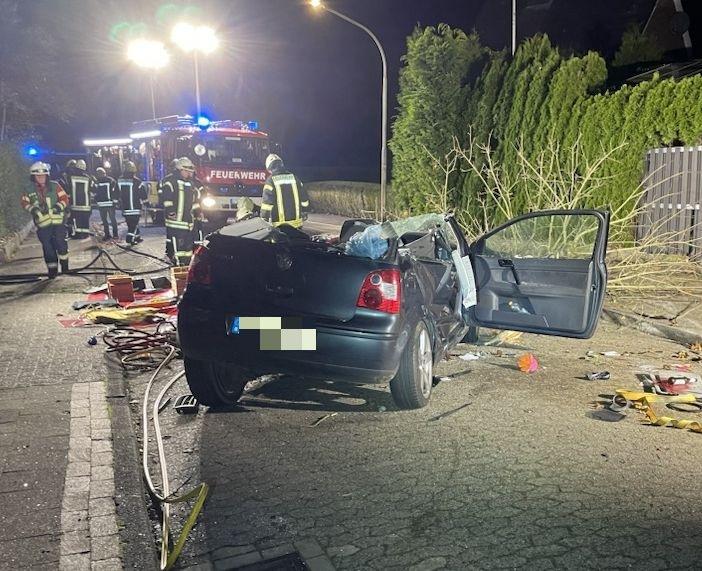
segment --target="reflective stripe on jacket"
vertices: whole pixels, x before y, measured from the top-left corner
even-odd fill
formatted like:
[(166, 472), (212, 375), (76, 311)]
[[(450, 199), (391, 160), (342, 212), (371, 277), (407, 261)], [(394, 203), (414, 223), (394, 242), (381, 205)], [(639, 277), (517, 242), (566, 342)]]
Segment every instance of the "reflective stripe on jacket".
[(302, 226), (303, 221), (302, 216), (309, 207), (309, 200), (306, 192), (300, 180), (292, 173), (285, 171), (275, 171), (264, 184), (261, 208), (261, 217), (276, 226), (283, 224), (287, 224), (297, 227)]
[(69, 198), (59, 183), (55, 181), (50, 181), (46, 187), (39, 187), (35, 185), (32, 191), (21, 196), (21, 204), (23, 208), (32, 214), (35, 224), (38, 228), (42, 228), (52, 225), (62, 225), (64, 221), (64, 212), (69, 203)]

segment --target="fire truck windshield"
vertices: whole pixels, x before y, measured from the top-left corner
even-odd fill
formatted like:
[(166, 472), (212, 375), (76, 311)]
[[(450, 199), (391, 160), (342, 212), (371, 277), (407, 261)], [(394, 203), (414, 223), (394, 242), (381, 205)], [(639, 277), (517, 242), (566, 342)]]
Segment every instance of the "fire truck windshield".
[(268, 141), (264, 139), (242, 136), (215, 134), (209, 134), (198, 141), (192, 141), (194, 151), (203, 164), (222, 165), (231, 165), (252, 168), (262, 167), (269, 150)]

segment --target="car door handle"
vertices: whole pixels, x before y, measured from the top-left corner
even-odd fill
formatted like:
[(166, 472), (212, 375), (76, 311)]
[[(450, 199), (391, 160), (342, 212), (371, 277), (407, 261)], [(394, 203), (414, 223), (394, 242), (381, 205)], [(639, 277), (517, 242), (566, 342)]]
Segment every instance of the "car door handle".
[(264, 290), (268, 293), (281, 297), (292, 297), (294, 292), (293, 288), (282, 286), (274, 286), (266, 285)]
[(500, 267), (512, 269), (511, 270), (517, 285), (521, 285), (521, 281), (519, 277), (515, 267), (513, 261), (509, 259), (498, 259), (497, 262)]

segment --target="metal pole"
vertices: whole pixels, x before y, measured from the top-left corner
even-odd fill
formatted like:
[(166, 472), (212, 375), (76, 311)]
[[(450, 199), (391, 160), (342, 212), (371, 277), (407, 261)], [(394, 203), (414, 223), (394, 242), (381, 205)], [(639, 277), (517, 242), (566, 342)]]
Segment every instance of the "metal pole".
[(197, 117), (201, 116), (201, 104), (200, 93), (199, 76), (198, 53), (195, 49), (193, 53), (194, 55), (194, 63), (195, 77), (196, 99)]
[(152, 116), (155, 122), (157, 118), (155, 100), (154, 81), (154, 76), (153, 72), (149, 74), (150, 96), (151, 96)]
[(380, 53), (382, 64), (382, 110), (381, 143), (381, 179), (380, 184), (381, 188), (379, 217), (382, 222), (385, 217), (386, 194), (387, 180), (387, 109), (388, 103), (387, 82), (387, 60), (385, 52), (379, 40), (371, 30), (362, 24), (343, 14), (323, 5), (323, 9), (350, 23), (366, 32), (372, 39), (376, 45)]
[(514, 57), (516, 51), (517, 31), (517, 0), (512, 0), (512, 7), (511, 30), (511, 52)]

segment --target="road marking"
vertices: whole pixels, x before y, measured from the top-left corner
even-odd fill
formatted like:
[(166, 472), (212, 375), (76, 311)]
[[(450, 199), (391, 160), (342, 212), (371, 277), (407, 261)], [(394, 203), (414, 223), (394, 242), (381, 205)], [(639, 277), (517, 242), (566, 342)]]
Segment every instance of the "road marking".
[(69, 450), (61, 512), (61, 533), (59, 570), (90, 569), (92, 562), (117, 568), (121, 568), (121, 556), (114, 499), (114, 476), (111, 425), (105, 394), (105, 384), (101, 382), (73, 384), (71, 394)]

